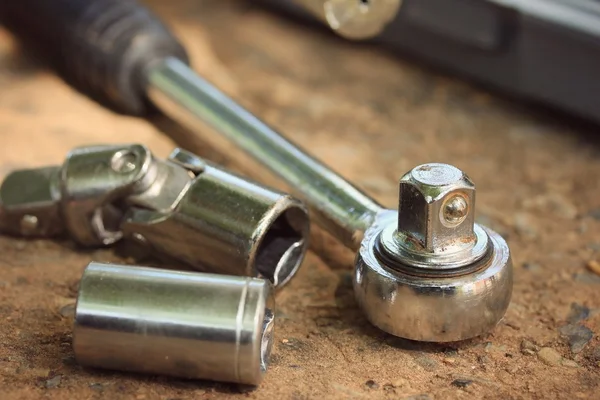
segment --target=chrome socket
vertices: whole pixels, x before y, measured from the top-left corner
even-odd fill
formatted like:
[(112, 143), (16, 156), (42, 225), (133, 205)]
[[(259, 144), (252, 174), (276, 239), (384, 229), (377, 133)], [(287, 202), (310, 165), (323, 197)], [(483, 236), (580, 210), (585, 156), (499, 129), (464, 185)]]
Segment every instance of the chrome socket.
[(109, 145), (77, 148), (70, 153), (62, 166), (14, 171), (0, 185), (0, 232), (30, 237), (50, 237), (66, 234), (83, 246), (108, 246), (126, 237), (142, 244), (157, 254), (171, 261), (181, 262), (197, 270), (243, 276), (264, 277), (278, 287), (288, 282), (300, 266), (308, 246), (309, 228), (308, 212), (302, 203), (294, 198), (233, 174), (191, 153), (177, 148), (167, 160), (159, 160), (143, 145)]
[[(234, 275), (261, 276), (268, 279), (277, 287), (284, 285), (294, 276), (302, 261), (308, 245), (309, 225), (307, 212), (302, 203), (290, 196), (273, 190), (236, 175), (181, 149), (176, 149), (169, 158), (168, 164), (187, 169), (193, 176), (173, 212), (161, 210), (152, 206), (151, 191), (127, 198), (129, 209), (121, 225), (124, 235), (133, 239), (157, 252), (184, 262), (195, 269)], [(169, 173), (164, 176), (165, 182), (173, 179), (174, 174)]]
[(73, 331), (73, 348), (76, 359), (81, 365), (106, 369), (166, 375), (177, 377), (232, 382), (251, 385), (259, 385), (267, 368), (273, 341), (274, 303), (269, 282), (262, 279), (177, 271), (91, 262), (86, 268), (80, 282)]

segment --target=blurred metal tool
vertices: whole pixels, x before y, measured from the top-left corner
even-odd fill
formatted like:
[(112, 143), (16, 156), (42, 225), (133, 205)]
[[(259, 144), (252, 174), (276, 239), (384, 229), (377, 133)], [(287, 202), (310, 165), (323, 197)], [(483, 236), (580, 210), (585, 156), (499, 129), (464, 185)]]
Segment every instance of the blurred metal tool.
[(292, 0), (297, 4), (303, 7), (327, 24), (333, 30), (340, 35), (349, 39), (367, 39), (378, 35), (395, 17), (401, 5), (402, 0)]
[(0, 185), (0, 231), (17, 235), (47, 237), (67, 233), (80, 244), (86, 246), (110, 245), (124, 237), (130, 238), (169, 258), (181, 261), (194, 268), (235, 275), (264, 276), (276, 286), (283, 285), (294, 275), (305, 254), (309, 233), (308, 215), (303, 205), (296, 199), (234, 175), (186, 151), (177, 148), (166, 161), (157, 160), (143, 145), (84, 146), (73, 150), (62, 166), (13, 171)]
[(269, 283), (262, 279), (177, 271), (91, 262), (86, 268), (80, 282), (73, 331), (73, 347), (76, 359), (81, 365), (109, 369), (167, 375), (186, 378), (203, 379), (258, 385), (267, 369), (273, 341), (274, 304)]
[[(414, 340), (443, 342), (461, 340), (482, 334), (493, 328), (505, 314), (512, 292), (512, 266), (506, 242), (495, 232), (474, 224), (474, 188), (462, 172), (453, 167), (433, 164), (418, 167), (402, 180), (399, 212), (385, 208), (321, 163), (314, 159), (191, 70), (183, 47), (150, 13), (131, 0), (56, 0), (52, 2), (24, 0), (17, 2), (0, 2), (0, 17), (13, 31), (48, 57), (62, 75), (76, 87), (106, 104), (132, 114), (148, 113), (149, 102), (249, 170), (256, 171), (252, 166), (262, 167), (287, 183), (311, 208), (313, 219), (348, 247), (358, 253), (354, 283), (356, 296), (368, 319), (374, 324), (389, 333)], [(50, 17), (40, 23), (39, 15)]]

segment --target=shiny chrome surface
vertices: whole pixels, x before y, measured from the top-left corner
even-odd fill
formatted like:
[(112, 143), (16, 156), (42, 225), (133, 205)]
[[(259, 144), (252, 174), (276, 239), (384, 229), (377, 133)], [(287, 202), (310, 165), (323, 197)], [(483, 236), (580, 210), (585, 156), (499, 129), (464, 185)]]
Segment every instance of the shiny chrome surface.
[(59, 236), (65, 232), (65, 227), (60, 214), (60, 203), (61, 195), (60, 190), (59, 167), (48, 167), (44, 168), (30, 169), (15, 171), (8, 174), (0, 186), (0, 233), (24, 236), (43, 236), (48, 237)]
[(461, 170), (446, 164), (431, 163), (415, 167), (400, 179), (399, 211), (383, 211), (367, 232), (357, 258), (354, 285), (357, 300), (372, 323), (388, 333), (415, 340), (443, 342), (464, 340), (487, 332), (499, 322), (508, 307), (512, 292), (512, 264), (508, 245), (498, 234), (474, 223), (475, 203), (475, 185)]
[(80, 244), (86, 246), (110, 245), (121, 239), (122, 235), (118, 226), (121, 212), (112, 205), (118, 199), (147, 189), (156, 174), (150, 151), (141, 145), (109, 145), (107, 146), (90, 146), (73, 149), (67, 156), (62, 166), (12, 171), (5, 179), (0, 187), (0, 228), (5, 233), (27, 236), (55, 236), (68, 232), (71, 237)]
[[(310, 205), (312, 213), (311, 217), (350, 248), (358, 249), (363, 233), (371, 223), (380, 207), (376, 202), (318, 161), (308, 155), (256, 117), (233, 101), (211, 84), (198, 76), (179, 60), (170, 58), (148, 70), (148, 96), (164, 113), (198, 133), (215, 148), (226, 149), (227, 155), (246, 161), (258, 160), (271, 172), (289, 184), (291, 191)], [(241, 150), (236, 152), (229, 143), (234, 143), (237, 148)]]
[(71, 152), (62, 166), (11, 172), (0, 187), (0, 229), (6, 233), (29, 236), (52, 236), (67, 233), (80, 244), (87, 246), (110, 245), (125, 237), (135, 240), (163, 256), (203, 271), (268, 278), (275, 286), (281, 286), (291, 279), (301, 264), (308, 245), (309, 229), (308, 212), (302, 203), (291, 197), (235, 175), (188, 152), (177, 148), (167, 160), (157, 160), (143, 145), (84, 146)]
[(400, 233), (394, 224), (390, 224), (380, 231), (375, 247), (379, 258), (384, 259), (390, 267), (407, 271), (414, 271), (418, 275), (429, 275), (436, 276), (461, 274), (477, 265), (477, 261), (489, 255), (490, 241), (485, 229), (479, 225), (475, 224), (474, 229), (476, 240), (467, 248), (452, 252), (433, 253), (425, 252), (415, 245), (413, 239)]
[[(398, 232), (409, 238), (415, 250), (433, 254), (454, 253), (472, 245), (475, 239), (473, 227), (475, 218), (475, 187), (471, 180), (458, 168), (446, 164), (430, 163), (416, 167), (402, 177), (399, 184)], [(460, 211), (451, 209), (456, 204), (461, 207)], [(460, 216), (453, 215), (454, 212), (460, 212)]]
[[(168, 163), (172, 166), (197, 165), (200, 171), (192, 179), (185, 173), (190, 185), (178, 201), (176, 210), (165, 212), (150, 204), (147, 193), (127, 198), (130, 207), (121, 226), (125, 235), (139, 241), (162, 254), (166, 254), (199, 270), (235, 275), (262, 276), (268, 279), (276, 286), (282, 286), (294, 276), (302, 261), (308, 245), (309, 225), (307, 210), (299, 201), (285, 194), (272, 190), (226, 171), (190, 153), (178, 149), (172, 154)], [(164, 176), (165, 182), (173, 182), (173, 174)], [(159, 190), (160, 196), (164, 196), (169, 191)]]
[(402, 2), (401, 0), (294, 0), (294, 2), (302, 6), (324, 22), (326, 22), (330, 28), (340, 35), (349, 39), (367, 39), (375, 36), (381, 32), (387, 24), (391, 22), (397, 14)]
[(459, 268), (474, 264), (488, 252), (488, 238), (484, 230), (475, 224), (475, 184), (458, 168), (445, 164), (429, 163), (414, 168), (400, 179), (398, 221), (395, 228), (388, 227), (380, 234), (379, 247), (387, 255), (401, 263), (432, 271), (438, 274), (442, 271), (460, 273)]
[(385, 227), (396, 224), (398, 217), (397, 212), (389, 210), (381, 213), (375, 224), (368, 230), (358, 255), (354, 279), (354, 287), (357, 300), (369, 321), (381, 329), (391, 334), (418, 341), (447, 342), (463, 340), (483, 334), (493, 329), (504, 315), (510, 302), (513, 284), (512, 265), (509, 249), (502, 237), (489, 229), (483, 228), (490, 240), (491, 255), (482, 260), (475, 270), (456, 276), (421, 276), (403, 273), (380, 260), (375, 251), (379, 235)]
[(112, 245), (123, 237), (119, 226), (123, 211), (115, 204), (124, 197), (150, 189), (157, 176), (157, 169), (151, 153), (145, 146), (135, 144), (133, 145), (110, 145), (79, 147), (68, 154), (60, 174), (62, 189), (62, 217), (71, 236), (81, 245), (88, 246)]
[(280, 178), (311, 207), (312, 216), (325, 229), (349, 248), (357, 251), (355, 294), (368, 319), (387, 332), (415, 340), (444, 341), (467, 339), (491, 329), (503, 316), (512, 293), (512, 267), (507, 245), (498, 235), (474, 224), (475, 188), (466, 175), (457, 168), (443, 164), (429, 164), (415, 168), (401, 179), (399, 212), (384, 209), (370, 198), (249, 113), (177, 60), (167, 59), (147, 70), (148, 96), (166, 114), (191, 129), (203, 139), (244, 166), (250, 165), (249, 160), (262, 165), (261, 176), (264, 180), (264, 168)]
[(267, 368), (272, 344), (274, 305), (269, 282), (261, 279), (175, 271), (134, 266), (92, 263), (86, 268), (80, 283), (75, 315), (73, 335), (73, 347), (76, 359), (82, 365), (101, 368), (257, 385)]

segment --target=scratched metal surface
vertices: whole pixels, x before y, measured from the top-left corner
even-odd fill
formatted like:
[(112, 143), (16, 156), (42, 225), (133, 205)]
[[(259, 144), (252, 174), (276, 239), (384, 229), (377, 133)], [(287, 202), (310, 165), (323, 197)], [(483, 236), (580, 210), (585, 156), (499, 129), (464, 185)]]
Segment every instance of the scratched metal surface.
[[(188, 381), (84, 369), (73, 360), (68, 314), (82, 269), (90, 260), (128, 262), (112, 250), (78, 250), (70, 242), (30, 241), (1, 237), (0, 244), (0, 395), (1, 399), (76, 399), (327, 398), (484, 398), (594, 398), (600, 391), (600, 275), (593, 270), (600, 258), (600, 142), (593, 137), (599, 130), (514, 103), (367, 46), (355, 46), (327, 34), (281, 19), (242, 1), (177, 0), (163, 3), (155, 0), (150, 4), (172, 25), (190, 51), (196, 69), (241, 102), (388, 206), (395, 205), (397, 178), (413, 166), (428, 161), (450, 162), (467, 171), (478, 186), (478, 219), (506, 236), (513, 252), (516, 278), (513, 301), (503, 322), (488, 335), (467, 342), (442, 345), (420, 344), (393, 338), (370, 326), (356, 307), (352, 294), (349, 256), (334, 248), (327, 264), (311, 253), (298, 276), (277, 298), (279, 307), (273, 363), (261, 388), (249, 393), (231, 385)], [(13, 168), (59, 163), (73, 146), (100, 143), (142, 142), (162, 157), (176, 144), (152, 124), (106, 111), (72, 90), (20, 50), (7, 33), (0, 30), (0, 177)], [(177, 140), (202, 151), (202, 142)], [(317, 236), (315, 246), (326, 247), (332, 244)]]

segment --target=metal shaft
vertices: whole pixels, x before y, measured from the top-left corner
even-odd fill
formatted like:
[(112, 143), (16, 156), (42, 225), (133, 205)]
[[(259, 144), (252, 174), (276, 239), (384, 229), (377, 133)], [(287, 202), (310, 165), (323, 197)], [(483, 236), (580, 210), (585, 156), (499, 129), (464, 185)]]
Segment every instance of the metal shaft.
[[(167, 115), (200, 135), (214, 147), (249, 163), (259, 162), (289, 185), (292, 191), (309, 205), (316, 221), (345, 245), (354, 250), (358, 248), (364, 232), (370, 226), (381, 207), (378, 203), (321, 163), (305, 153), (298, 147), (231, 99), (214, 86), (194, 73), (187, 65), (175, 58), (168, 58), (147, 69), (147, 93), (152, 102)], [(211, 135), (207, 132), (215, 130), (218, 134)]]

